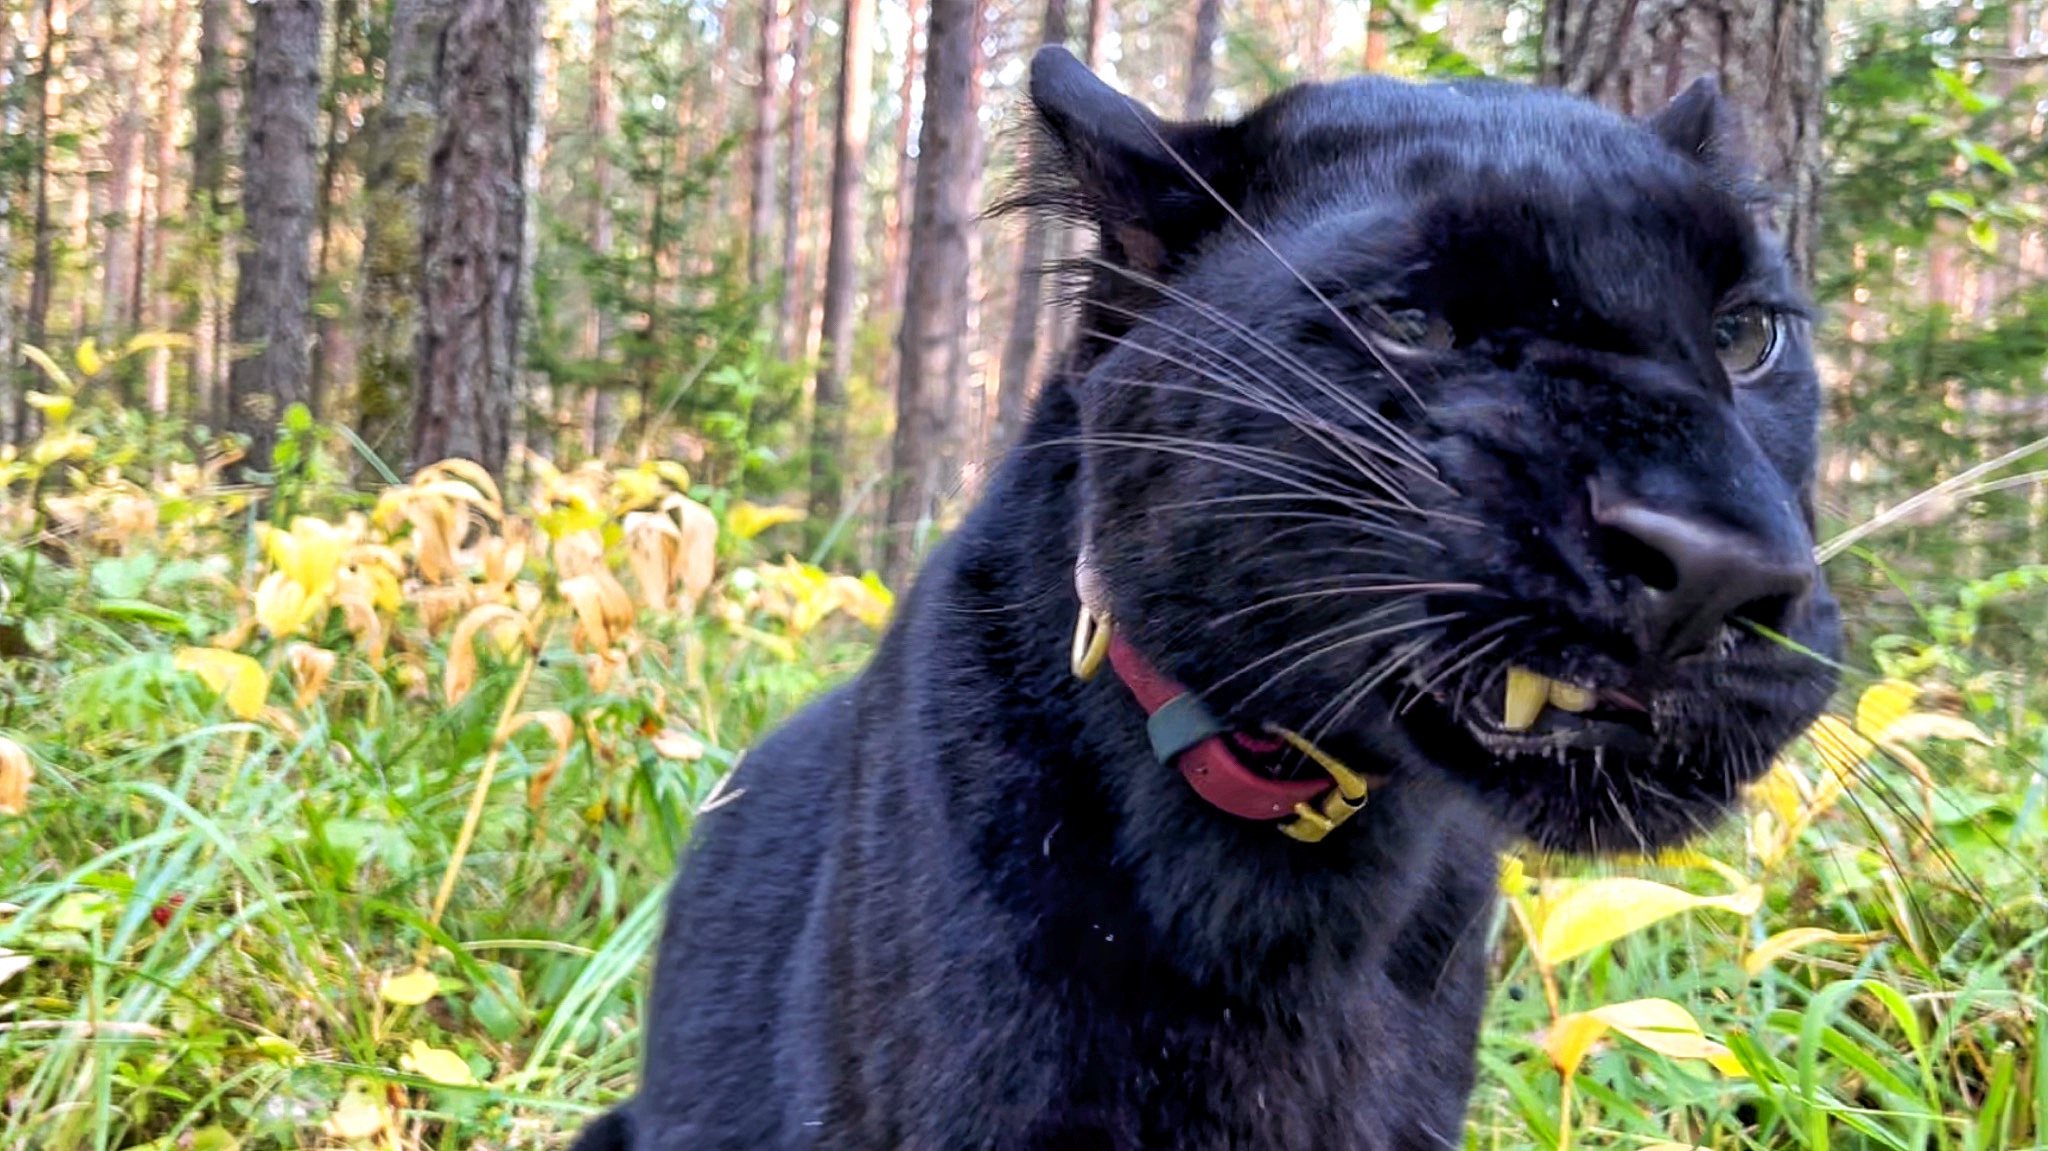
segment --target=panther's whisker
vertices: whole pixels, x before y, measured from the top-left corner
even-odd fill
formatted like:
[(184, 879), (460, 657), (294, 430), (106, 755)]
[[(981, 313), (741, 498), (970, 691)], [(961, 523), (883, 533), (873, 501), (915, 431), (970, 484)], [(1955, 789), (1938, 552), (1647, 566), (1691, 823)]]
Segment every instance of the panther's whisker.
[[(1391, 494), (1405, 494), (1405, 488), (1392, 474), (1370, 458), (1373, 452), (1398, 465), (1404, 461), (1343, 426), (1315, 418), (1315, 413), (1234, 359), (1230, 366), (1246, 374), (1241, 377), (1225, 377), (1221, 371), (1200, 365), (1131, 339), (1090, 328), (1086, 333), (1147, 355), (1238, 392), (1247, 408), (1278, 416), (1360, 471)], [(1340, 450), (1354, 444), (1366, 455)], [(1275, 403), (1285, 403), (1292, 414), (1282, 411)], [(1122, 383), (1152, 383), (1126, 378)], [(1201, 342), (1192, 336), (1183, 336), (1191, 342)], [(1216, 356), (1228, 358), (1220, 349)]]
[[(1208, 507), (1234, 504), (1278, 501), (1301, 498), (1290, 493), (1243, 493), (1234, 495), (1213, 497), (1153, 505), (1160, 510), (1196, 510)], [(1436, 522), (1481, 529), (1485, 525), (1478, 519), (1442, 509), (1404, 509)]]
[[(1315, 439), (1340, 462), (1348, 464), (1374, 483), (1371, 492), (1358, 492), (1355, 497), (1368, 499), (1392, 509), (1421, 514), (1422, 510), (1399, 494), (1399, 488), (1381, 475), (1372, 475), (1370, 461), (1361, 462), (1341, 452), (1338, 447), (1314, 430), (1304, 428), (1304, 433)], [(1108, 382), (1148, 388), (1163, 392), (1199, 395), (1277, 415), (1291, 423), (1298, 423), (1293, 418), (1257, 403), (1182, 384), (1171, 384), (1132, 377), (1111, 377)], [(1256, 451), (1275, 459), (1288, 461), (1305, 471), (1322, 468), (1322, 461), (1269, 445), (1257, 445), (1231, 441), (1207, 441), (1239, 451)], [(1340, 484), (1345, 480), (1342, 474), (1316, 470), (1311, 473), (1318, 479)]]
[(1345, 721), (1354, 709), (1383, 684), (1401, 672), (1406, 665), (1433, 645), (1436, 636), (1423, 636), (1395, 652), (1375, 667), (1357, 677), (1319, 710), (1305, 726), (1311, 739), (1320, 740), (1327, 738), (1337, 725)]
[[(1233, 445), (1174, 436), (1133, 433), (1117, 434), (1094, 433), (1038, 442), (1042, 445), (1061, 443), (1138, 450), (1154, 450), (1209, 462), (1261, 477), (1302, 495), (1352, 508), (1372, 518), (1387, 518), (1386, 510), (1363, 500), (1313, 486), (1308, 482), (1322, 478), (1285, 454), (1249, 445)], [(1246, 461), (1246, 455), (1264, 460), (1271, 466), (1262, 468)], [(1290, 475), (1275, 468), (1290, 470)]]
[[(1270, 341), (1219, 312), (1211, 319), (1238, 332), (1271, 360), (1290, 371), (1336, 405), (1381, 434), (1395, 439), (1398, 451), (1382, 447), (1346, 428), (1342, 430), (1360, 447), (1433, 481), (1440, 478), (1413, 438), (1347, 392), (1296, 361), (1289, 362)], [(1228, 362), (1254, 380), (1265, 382), (1265, 376), (1216, 345), (1152, 315), (1105, 304), (1103, 310), (1127, 316), (1134, 324), (1141, 323), (1177, 337)], [(1107, 342), (1164, 358), (1158, 349), (1125, 336), (1091, 329), (1091, 333)], [(1292, 405), (1305, 413), (1310, 410), (1297, 400)], [(1176, 290), (1163, 287), (1156, 289), (1171, 296)], [(1277, 385), (1267, 384), (1280, 394)], [(1189, 298), (1190, 307), (1199, 304)]]
[[(1291, 370), (1327, 397), (1347, 408), (1408, 451), (1423, 478), (1441, 482), (1434, 465), (1410, 435), (1380, 414), (1366, 407), (1327, 379), (1239, 321), (1169, 285), (1135, 270), (1092, 258), (1091, 262), (1108, 271), (1191, 309), (1246, 339), (1276, 363)], [(1421, 400), (1375, 346), (1367, 342), (1367, 346), (1381, 366), (1422, 407)], [(1129, 313), (1113, 305), (1105, 303), (1105, 311)]]
[(1267, 597), (1255, 604), (1212, 618), (1207, 626), (1213, 629), (1286, 603), (1309, 600), (1398, 593), (1411, 594), (1430, 591), (1482, 591), (1478, 585), (1454, 583), (1431, 584), (1425, 583), (1404, 583), (1391, 585), (1372, 585), (1344, 586), (1302, 591)]
[(1360, 345), (1369, 351), (1385, 372), (1405, 390), (1418, 407), (1426, 408), (1419, 395), (1392, 365), (1379, 349), (1328, 296), (1282, 254), (1264, 233), (1250, 223), (1150, 122), (1133, 114), (1144, 129), (1190, 180), (1215, 202), (1219, 208), (1317, 300)]
[[(1309, 663), (1345, 649), (1423, 628), (1430, 627), (1464, 618), (1465, 612), (1452, 612), (1408, 621), (1331, 641), (1314, 651), (1297, 658), (1270, 674), (1264, 682), (1243, 697), (1247, 701), (1258, 698), (1290, 673)], [(1233, 673), (1214, 685), (1220, 687), (1252, 668), (1248, 667)], [(1253, 662), (1256, 666), (1271, 661), (1268, 657)], [(1326, 630), (1321, 636), (1331, 634)]]
[[(1404, 701), (1397, 704), (1396, 713), (1404, 713), (1416, 702), (1435, 691), (1438, 685), (1476, 663), (1512, 637), (1504, 633), (1526, 621), (1526, 616), (1515, 615), (1488, 625), (1455, 645), (1450, 651), (1429, 666), (1419, 669), (1419, 674), (1430, 677), (1423, 682), (1408, 689)], [(1488, 641), (1477, 647), (1483, 639)]]

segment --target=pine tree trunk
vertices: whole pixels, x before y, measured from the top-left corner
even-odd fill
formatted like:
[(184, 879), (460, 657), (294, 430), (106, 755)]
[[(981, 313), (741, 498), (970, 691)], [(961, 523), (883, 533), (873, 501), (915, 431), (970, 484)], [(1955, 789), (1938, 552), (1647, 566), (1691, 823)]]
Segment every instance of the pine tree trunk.
[(538, 28), (536, 0), (461, 0), (441, 41), (440, 112), (422, 215), (423, 270), (418, 384), (413, 412), (412, 461), (421, 464), (453, 456), (470, 459), (501, 474), (509, 451), (515, 402), (525, 233), (526, 177)]
[(194, 338), (191, 366), (193, 418), (213, 422), (222, 415), (219, 346), (223, 343), (226, 243), (228, 132), (235, 100), (231, 63), (236, 0), (202, 0), (198, 56), (193, 82), (192, 205), (197, 224), (195, 240), (203, 270), (193, 305), (185, 317)]
[(1716, 76), (1726, 99), (1742, 112), (1748, 152), (1778, 197), (1773, 216), (1798, 275), (1811, 278), (1825, 102), (1826, 28), (1820, 0), (1692, 0), (1652, 6), (1629, 0), (1549, 0), (1544, 15), (1541, 69), (1543, 82), (1591, 97), (1629, 116), (1651, 116), (1699, 76)]
[(419, 369), (418, 348), (422, 259), (421, 236), (422, 200), (427, 185), (436, 125), (437, 58), (440, 41), (452, 8), (452, 0), (395, 0), (391, 10), (384, 90), (369, 126), (364, 185), (364, 240), (359, 303), (359, 347), (355, 405), (358, 434), (378, 457), (393, 467), (403, 466), (412, 441), (411, 420)]
[[(54, 272), (54, 229), (50, 211), (50, 140), (53, 103), (50, 87), (51, 70), (61, 65), (56, 56), (59, 45), (55, 30), (60, 17), (59, 0), (43, 0), (41, 7), (41, 40), (32, 99), (34, 144), (31, 278), (22, 336), (25, 345), (45, 349)], [(20, 370), (21, 378), (16, 390), (13, 427), (18, 444), (32, 440), (38, 431), (34, 410), (26, 405), (27, 392), (49, 386), (36, 367), (24, 361)]]
[(775, 152), (777, 125), (776, 79), (783, 52), (782, 0), (759, 0), (761, 11), (756, 59), (756, 81), (753, 94), (753, 123), (750, 150), (749, 228), (747, 250), (748, 283), (758, 292), (768, 288), (772, 236), (777, 206)]
[[(331, 0), (335, 18), (327, 85), (322, 98), (321, 117), (324, 123), (315, 221), (316, 245), (314, 272), (316, 288), (323, 292), (334, 286), (333, 247), (341, 179), (347, 143), (351, 136), (341, 93), (342, 78), (351, 55), (362, 56), (356, 29), (360, 10), (358, 0)], [(346, 329), (339, 313), (352, 312), (352, 308), (333, 309), (316, 318), (316, 338), (313, 346), (309, 400), (313, 413), (324, 416), (330, 411), (330, 385), (337, 363), (345, 358)]]
[[(167, 282), (167, 222), (181, 219), (183, 207), (173, 175), (177, 166), (178, 133), (182, 115), (182, 76), (189, 8), (182, 0), (170, 0), (159, 8), (164, 30), (157, 55), (158, 103), (154, 137), (154, 185), (149, 214), (150, 227), (145, 245), (148, 253), (141, 285), (147, 322), (155, 329), (169, 332), (177, 320)], [(151, 414), (164, 415), (170, 411), (170, 351), (161, 347), (149, 353), (146, 371), (146, 403)]]
[[(1042, 290), (1045, 265), (1049, 257), (1049, 225), (1042, 214), (1033, 212), (1026, 218), (1019, 246), (1011, 323), (1003, 348), (998, 381), (996, 422), (992, 448), (997, 453), (1013, 442), (1027, 412), (1031, 384), (1037, 373), (1038, 334), (1044, 311)], [(1047, 0), (1041, 30), (1041, 45), (1064, 44), (1068, 36), (1067, 0)]]
[(776, 317), (777, 349), (783, 360), (801, 359), (808, 344), (809, 315), (803, 304), (802, 248), (805, 238), (804, 217), (810, 191), (808, 178), (811, 141), (815, 125), (816, 104), (805, 78), (813, 36), (809, 0), (790, 0), (790, 46), (791, 76), (787, 98), (788, 112), (786, 177), (784, 187), (781, 280)]
[(1183, 114), (1186, 119), (1200, 119), (1207, 115), (1208, 107), (1213, 95), (1215, 68), (1214, 53), (1222, 22), (1222, 0), (1199, 0), (1196, 10), (1187, 74), (1187, 82)]
[(842, 36), (823, 306), (820, 364), (815, 383), (808, 521), (812, 551), (822, 546), (841, 514), (845, 479), (844, 468), (847, 434), (847, 382), (851, 375), (859, 249), (865, 246), (860, 221), (861, 190), (869, 143), (874, 59), (871, 41), (876, 18), (875, 0), (844, 0)]
[(903, 71), (897, 91), (898, 118), (893, 149), (895, 164), (884, 248), (883, 315), (900, 315), (904, 301), (908, 240), (913, 205), (913, 167), (909, 148), (920, 116), (919, 97), (923, 55), (923, 19), (928, 5), (910, 0)]
[(229, 374), (229, 428), (249, 436), (248, 468), (269, 472), (278, 421), (287, 405), (308, 401), (311, 312), (310, 246), (317, 166), (316, 153), (322, 0), (270, 0), (257, 6), (250, 43), (241, 242), (233, 318), (234, 355)]
[(121, 69), (108, 78), (121, 94), (121, 111), (108, 129), (106, 151), (108, 170), (100, 219), (104, 229), (101, 259), (102, 286), (97, 337), (101, 346), (114, 346), (133, 325), (131, 310), (135, 296), (136, 256), (133, 227), (144, 121), (141, 100), (140, 46), (137, 42), (133, 70)]
[(974, 220), (978, 56), (984, 0), (935, 0), (929, 16), (924, 80), (925, 106), (920, 133), (902, 325), (899, 338), (899, 384), (884, 551), (884, 573), (899, 586), (910, 576), (922, 530), (936, 521), (953, 479), (947, 460), (956, 451), (966, 366), (960, 332), (967, 319), (970, 283), (970, 234)]
[[(611, 150), (620, 135), (614, 88), (614, 66), (616, 22), (613, 0), (596, 0), (593, 21), (590, 110), (593, 151), (591, 249), (600, 262), (610, 259), (614, 243), (614, 226), (611, 200), (614, 193), (614, 173)], [(586, 454), (599, 457), (618, 440), (621, 431), (616, 396), (609, 387), (593, 387), (587, 403)], [(584, 357), (593, 361), (604, 355), (611, 331), (606, 311), (593, 299), (584, 325)]]

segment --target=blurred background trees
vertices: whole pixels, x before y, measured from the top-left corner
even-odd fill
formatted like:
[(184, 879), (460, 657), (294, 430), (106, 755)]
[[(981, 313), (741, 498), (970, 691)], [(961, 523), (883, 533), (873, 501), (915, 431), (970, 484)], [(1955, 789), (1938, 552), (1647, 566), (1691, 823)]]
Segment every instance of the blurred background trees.
[[(351, 469), (368, 478), (454, 454), (515, 470), (524, 448), (551, 459), (679, 457), (714, 486), (813, 509), (804, 546), (901, 575), (973, 493), (1072, 325), (1048, 263), (1080, 254), (1085, 238), (1031, 220), (983, 217), (1033, 146), (1021, 114), (1026, 59), (1040, 43), (1065, 43), (1167, 114), (1233, 115), (1287, 82), (1375, 69), (1414, 77), (1487, 75), (1561, 85), (1640, 116), (1701, 74), (1719, 77), (1779, 198), (1777, 217), (1821, 304), (1832, 426), (1821, 510), (1829, 525), (1853, 524), (2043, 434), (2048, 331), (2041, 176), (2047, 6), (2035, 0), (1930, 3), (1700, 0), (1646, 7), (1609, 0), (860, 0), (0, 0), (0, 433), (21, 444), (38, 431), (26, 348), (110, 347), (144, 330), (190, 338), (113, 368), (108, 396), (148, 412), (162, 441), (242, 450), (247, 475), (274, 476), (276, 428), (291, 404), (352, 435)], [(1906, 612), (1901, 580), (2039, 563), (2048, 508), (2024, 467), (1946, 492), (1899, 516), (1906, 544), (1854, 594), (1879, 614)]]

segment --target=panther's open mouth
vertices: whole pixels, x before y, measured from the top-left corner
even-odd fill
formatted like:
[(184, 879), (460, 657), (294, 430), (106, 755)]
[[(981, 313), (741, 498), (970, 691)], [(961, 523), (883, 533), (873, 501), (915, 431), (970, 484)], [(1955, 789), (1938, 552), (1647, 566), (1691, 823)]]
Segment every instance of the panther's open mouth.
[(1486, 751), (1505, 758), (1535, 755), (1559, 756), (1572, 749), (1648, 752), (1657, 743), (1652, 711), (1632, 694), (1618, 689), (1590, 687), (1553, 679), (1519, 666), (1508, 668), (1498, 712), (1475, 699), (1459, 709), (1458, 719)]

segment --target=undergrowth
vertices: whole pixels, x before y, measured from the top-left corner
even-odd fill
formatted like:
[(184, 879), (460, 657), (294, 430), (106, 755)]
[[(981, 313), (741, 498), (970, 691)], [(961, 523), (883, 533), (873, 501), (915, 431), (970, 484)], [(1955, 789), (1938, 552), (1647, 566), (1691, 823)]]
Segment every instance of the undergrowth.
[[(460, 460), (359, 492), (326, 434), (300, 420), (269, 503), (221, 480), (224, 459), (180, 460), (164, 428), (76, 416), (53, 394), (46, 440), (9, 462), (0, 586), (0, 1148), (545, 1148), (630, 1088), (659, 897), (692, 825), (751, 738), (859, 664), (891, 605), (879, 583), (776, 558), (797, 536), (789, 509), (759, 507), (699, 485), (677, 464), (558, 471), (529, 457), (507, 493)], [(1478, 1147), (2010, 1149), (2043, 1146), (2048, 1093), (2042, 977), (2048, 825), (2036, 684), (1979, 656), (1983, 604), (2037, 593), (2038, 572), (1953, 589), (1923, 607), (1923, 630), (1870, 644), (1844, 707), (1784, 758), (1744, 817), (1698, 850), (1631, 864), (1507, 860), (1494, 1002), (1467, 1144)]]

